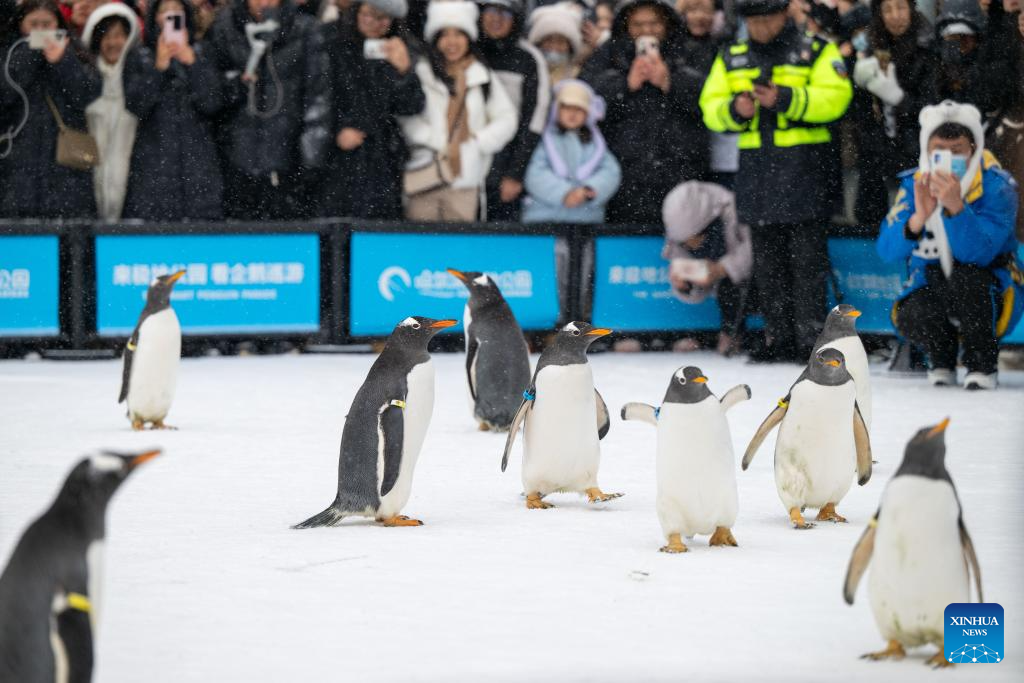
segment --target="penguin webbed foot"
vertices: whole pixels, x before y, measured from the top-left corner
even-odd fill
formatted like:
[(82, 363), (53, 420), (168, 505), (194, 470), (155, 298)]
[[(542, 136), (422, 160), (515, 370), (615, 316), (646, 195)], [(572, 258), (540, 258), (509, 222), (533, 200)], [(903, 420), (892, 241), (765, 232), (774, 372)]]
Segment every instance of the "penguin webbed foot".
[(142, 420), (132, 419), (131, 426), (133, 431), (143, 431), (145, 428), (145, 424)]
[[(901, 660), (906, 656), (906, 652), (900, 642), (895, 640), (890, 640), (885, 650), (863, 654), (860, 658), (874, 661), (878, 661), (888, 659)], [(942, 657), (941, 652), (937, 656)]]
[(835, 523), (847, 523), (847, 519), (836, 512), (834, 503), (828, 503), (820, 509), (816, 517), (816, 521), (831, 521)]
[(397, 515), (389, 518), (377, 519), (384, 527), (398, 527), (421, 526), (423, 525), (422, 520), (414, 519), (404, 515)]
[(151, 429), (154, 430), (171, 430), (176, 431), (179, 429), (175, 426), (165, 424), (162, 420), (157, 420), (152, 422)]
[(709, 546), (723, 546), (738, 547), (738, 544), (730, 529), (726, 527), (717, 527), (709, 541)]
[(588, 497), (588, 502), (592, 504), (594, 503), (610, 501), (611, 500), (622, 497), (625, 493), (605, 493), (597, 487), (593, 487), (585, 490), (585, 492)]
[(790, 519), (795, 529), (804, 530), (813, 528), (815, 525), (805, 520), (801, 513), (803, 508), (798, 508), (794, 507), (789, 512)]
[(682, 541), (680, 534), (669, 534), (668, 543), (660, 548), (659, 552), (670, 554), (678, 554), (688, 552), (688, 548)]
[(542, 495), (538, 493), (529, 493), (526, 498), (526, 505), (527, 509), (550, 509), (555, 507), (553, 504), (545, 502)]
[(943, 652), (938, 652), (924, 663), (934, 669), (951, 668), (955, 666), (954, 664), (950, 662), (944, 657)]

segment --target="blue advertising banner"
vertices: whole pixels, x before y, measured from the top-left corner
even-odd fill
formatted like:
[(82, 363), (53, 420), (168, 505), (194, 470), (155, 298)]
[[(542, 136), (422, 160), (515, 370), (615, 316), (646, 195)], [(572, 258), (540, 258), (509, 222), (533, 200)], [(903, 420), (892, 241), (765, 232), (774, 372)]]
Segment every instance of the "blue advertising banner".
[(55, 336), (59, 334), (59, 256), (58, 237), (49, 235), (41, 236), (0, 236), (0, 337), (30, 337)]
[(350, 299), (349, 333), (355, 336), (388, 335), (397, 323), (411, 315), (439, 318), (462, 318), (468, 292), (462, 283), (445, 271), (449, 267), (469, 271), (485, 272), (495, 279), (523, 329), (550, 329), (557, 323), (560, 313), (556, 264), (556, 238), (552, 236), (469, 235), (387, 233), (354, 233), (351, 238), (349, 291)]
[(121, 336), (132, 333), (144, 304), (148, 287), (154, 277), (185, 268), (187, 274), (174, 286), (172, 304), (186, 334), (316, 332), (320, 323), (320, 261), (319, 238), (318, 234), (274, 234), (270, 235), (207, 235), (97, 236), (96, 242), (97, 328), (100, 335)]

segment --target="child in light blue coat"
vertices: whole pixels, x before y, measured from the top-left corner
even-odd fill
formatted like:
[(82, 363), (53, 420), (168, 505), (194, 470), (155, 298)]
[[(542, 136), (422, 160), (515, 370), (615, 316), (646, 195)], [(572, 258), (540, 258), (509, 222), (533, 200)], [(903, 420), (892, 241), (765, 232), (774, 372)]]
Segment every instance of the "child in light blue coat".
[(584, 223), (604, 223), (605, 206), (618, 190), (621, 178), (620, 166), (608, 148), (596, 124), (604, 117), (605, 103), (587, 84), (578, 80), (565, 80), (555, 88), (555, 99), (546, 129), (532, 156), (525, 177), (525, 188), (528, 196), (524, 203), (523, 222)]

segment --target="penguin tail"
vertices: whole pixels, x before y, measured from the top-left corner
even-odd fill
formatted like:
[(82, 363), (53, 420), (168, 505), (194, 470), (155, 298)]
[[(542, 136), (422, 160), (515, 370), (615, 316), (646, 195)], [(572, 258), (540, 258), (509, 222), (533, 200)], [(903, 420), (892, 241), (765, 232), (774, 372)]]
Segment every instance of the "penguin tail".
[(347, 513), (339, 509), (335, 502), (325, 510), (291, 527), (294, 529), (304, 529), (329, 526), (337, 526), (346, 517)]

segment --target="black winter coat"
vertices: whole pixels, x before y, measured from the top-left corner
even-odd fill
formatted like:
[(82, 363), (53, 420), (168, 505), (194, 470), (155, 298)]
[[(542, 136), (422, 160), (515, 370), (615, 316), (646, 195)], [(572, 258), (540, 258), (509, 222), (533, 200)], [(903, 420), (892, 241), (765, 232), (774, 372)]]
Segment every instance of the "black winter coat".
[(127, 57), (124, 74), (126, 108), (138, 117), (139, 123), (132, 157), (124, 217), (156, 221), (191, 219), (217, 220), (223, 217), (222, 202), (223, 185), (212, 128), (212, 118), (224, 105), (218, 74), (204, 52), (204, 45), (196, 45), (196, 61), (190, 67), (173, 60), (168, 69), (161, 73), (154, 67), (155, 55), (149, 48), (140, 48)]
[(705, 76), (687, 56), (682, 40), (683, 34), (678, 18), (673, 12), (667, 38), (659, 47), (670, 73), (670, 88), (668, 94), (647, 82), (635, 93), (628, 90), (627, 77), (635, 55), (635, 43), (626, 30), (626, 12), (620, 12), (612, 29), (612, 37), (596, 51), (583, 67), (580, 78), (589, 83), (607, 102), (607, 115), (601, 127), (610, 149), (622, 167), (622, 181), (619, 191), (609, 204), (606, 214), (608, 222), (627, 223), (661, 223), (661, 203), (667, 193), (682, 181), (704, 178), (709, 172), (709, 140), (698, 102)]
[[(31, 50), (24, 43), (13, 50), (10, 63), (10, 76), (26, 93), (29, 105), (28, 118), (24, 127), (13, 143), (11, 154), (0, 161), (0, 216), (50, 218), (95, 217), (96, 209), (91, 171), (77, 171), (58, 165), (55, 160), (58, 126), (46, 101), (47, 94), (51, 97), (65, 124), (70, 128), (83, 132), (87, 130), (85, 107), (100, 95), (102, 84), (98, 71), (79, 60), (70, 43), (58, 64), (48, 64), (40, 50)], [(5, 131), (20, 124), (23, 114), (23, 99), (0, 77), (0, 130)], [(0, 60), (6, 59), (10, 44), (0, 47)]]
[(279, 15), (280, 27), (275, 33), (270, 46), (258, 65), (253, 102), (256, 114), (250, 108), (250, 86), (239, 78), (246, 66), (250, 50), (244, 26), (253, 20), (249, 14), (245, 0), (235, 0), (217, 18), (206, 37), (210, 56), (222, 80), (226, 106), (219, 120), (217, 135), (224, 162), (231, 169), (252, 177), (265, 177), (273, 173), (284, 175), (321, 167), (329, 138), (329, 94), (326, 79), (326, 58), (316, 20), (297, 11), (290, 0), (283, 0)]
[[(329, 59), (329, 77), (332, 96), (332, 119), (327, 157), (327, 172), (323, 179), (319, 212), (321, 216), (368, 218), (395, 220), (402, 218), (402, 175), (408, 152), (396, 116), (418, 115), (425, 107), (425, 97), (413, 67), (402, 76), (386, 60), (368, 60), (363, 57), (363, 38), (353, 30), (346, 30), (337, 22), (323, 25), (324, 42)], [(342, 151), (334, 141), (342, 128), (355, 128), (367, 134), (363, 144), (351, 151)]]

